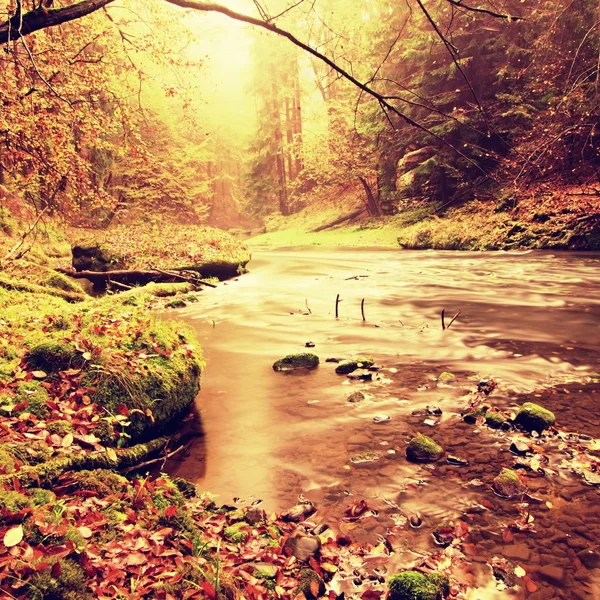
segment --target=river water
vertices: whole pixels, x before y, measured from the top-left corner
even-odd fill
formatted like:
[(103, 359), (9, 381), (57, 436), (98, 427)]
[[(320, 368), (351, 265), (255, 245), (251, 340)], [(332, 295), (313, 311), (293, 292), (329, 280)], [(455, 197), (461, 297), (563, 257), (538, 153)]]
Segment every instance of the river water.
[[(499, 384), (489, 400), (502, 410), (516, 407), (524, 400), (538, 400), (556, 413), (558, 428), (600, 438), (597, 374), (600, 354), (600, 254), (530, 252), (490, 253), (299, 248), (254, 252), (248, 274), (201, 294), (199, 302), (172, 313), (195, 328), (207, 363), (197, 404), (203, 434), (183, 457), (169, 465), (170, 472), (197, 482), (225, 503), (247, 504), (260, 499), (267, 511), (280, 511), (296, 503), (300, 494), (319, 509), (313, 518), (358, 541), (376, 544), (385, 537), (394, 550), (395, 566), (407, 566), (435, 549), (431, 533), (438, 525), (461, 519), (470, 526), (469, 550), (475, 566), (464, 577), (478, 592), (471, 598), (600, 598), (599, 569), (583, 565), (580, 553), (596, 553), (600, 532), (599, 491), (563, 465), (564, 447), (550, 441), (544, 451), (551, 463), (544, 478), (527, 472), (527, 486), (537, 496), (535, 531), (503, 533), (519, 514), (514, 502), (497, 498), (489, 485), (502, 466), (513, 466), (515, 456), (507, 450), (514, 435), (464, 423), (460, 416), (481, 378), (492, 378)], [(470, 465), (461, 467), (440, 462), (432, 466), (410, 464), (403, 455), (408, 439), (420, 431), (438, 440), (449, 453), (465, 459)], [(507, 558), (531, 573), (533, 585), (500, 592), (487, 564), (495, 556)], [(335, 364), (324, 359), (370, 355), (381, 368), (370, 382), (356, 381), (335, 374)], [(272, 363), (286, 354), (304, 352), (309, 341), (322, 362), (316, 370), (291, 373), (274, 373)], [(357, 499), (366, 499), (371, 511), (359, 521), (344, 520), (344, 508)], [(454, 373), (456, 381), (443, 386), (436, 380), (443, 371)], [(407, 525), (407, 519), (417, 515), (424, 525), (416, 530)], [(427, 415), (424, 409), (434, 405), (442, 409), (442, 416)], [(452, 326), (442, 330), (441, 309), (445, 309), (445, 325), (460, 311)], [(355, 404), (346, 400), (356, 390), (366, 397)], [(338, 319), (335, 310), (337, 294), (340, 298)]]

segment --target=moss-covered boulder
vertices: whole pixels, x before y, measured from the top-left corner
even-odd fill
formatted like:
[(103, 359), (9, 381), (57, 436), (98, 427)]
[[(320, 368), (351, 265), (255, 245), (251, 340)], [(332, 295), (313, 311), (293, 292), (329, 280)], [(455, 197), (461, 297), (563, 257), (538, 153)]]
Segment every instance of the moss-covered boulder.
[(296, 591), (296, 595), (303, 593), (308, 600), (313, 600), (321, 596), (325, 593), (325, 585), (323, 580), (316, 572), (311, 569), (306, 568), (301, 570), (298, 576), (299, 585)]
[(528, 431), (535, 431), (540, 432), (554, 424), (556, 419), (554, 413), (534, 403), (526, 402), (521, 407), (515, 419), (515, 423)]
[(243, 543), (247, 538), (249, 534), (248, 530), (249, 528), (248, 524), (244, 521), (240, 521), (229, 526), (225, 528), (223, 533), (225, 538), (235, 543)]
[(467, 423), (472, 424), (476, 423), (478, 418), (484, 418), (491, 407), (487, 404), (483, 404), (478, 406), (472, 410), (463, 415), (463, 420)]
[(503, 427), (507, 422), (507, 418), (501, 412), (495, 411), (491, 411), (486, 414), (485, 419), (485, 424), (489, 427), (495, 429), (499, 429)]
[(316, 368), (319, 364), (319, 357), (311, 353), (300, 353), (298, 354), (294, 354), (288, 355), (277, 361), (273, 365), (273, 370), (280, 372), (281, 371), (292, 371), (300, 369), (311, 369)]
[(120, 256), (107, 244), (96, 241), (82, 241), (72, 245), (72, 266), (77, 271), (86, 271), (103, 272), (125, 268), (127, 266), (124, 258)]
[(406, 449), (406, 455), (409, 460), (416, 462), (434, 462), (440, 459), (444, 453), (443, 448), (431, 438), (420, 433), (410, 441)]
[(439, 376), (437, 382), (442, 385), (449, 385), (456, 382), (457, 379), (455, 375), (449, 372), (442, 372)]
[(449, 591), (449, 585), (448, 578), (442, 574), (437, 572), (431, 573), (425, 573), (414, 570), (408, 570), (394, 575), (390, 578), (388, 583), (389, 591), (389, 600), (442, 600), (448, 597)]
[(82, 354), (78, 352), (72, 344), (64, 342), (54, 341), (48, 341), (35, 346), (27, 353), (26, 358), (27, 362), (30, 367), (44, 371), (47, 373), (54, 373), (71, 368), (79, 368), (84, 361)]
[(497, 495), (507, 498), (514, 498), (523, 494), (526, 490), (518, 474), (514, 470), (503, 468), (501, 472), (493, 481), (492, 488)]
[(347, 360), (339, 363), (335, 370), (337, 374), (345, 375), (353, 372), (358, 369), (367, 369), (375, 364), (372, 358), (365, 357), (358, 358)]

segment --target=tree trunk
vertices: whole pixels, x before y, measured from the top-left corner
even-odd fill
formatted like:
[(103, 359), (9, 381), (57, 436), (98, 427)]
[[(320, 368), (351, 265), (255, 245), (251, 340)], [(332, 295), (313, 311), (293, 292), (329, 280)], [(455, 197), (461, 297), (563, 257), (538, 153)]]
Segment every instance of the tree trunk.
[(381, 216), (381, 211), (379, 205), (369, 185), (364, 177), (360, 176), (359, 175), (359, 179), (365, 191), (367, 198), (366, 204), (369, 215), (374, 216)]

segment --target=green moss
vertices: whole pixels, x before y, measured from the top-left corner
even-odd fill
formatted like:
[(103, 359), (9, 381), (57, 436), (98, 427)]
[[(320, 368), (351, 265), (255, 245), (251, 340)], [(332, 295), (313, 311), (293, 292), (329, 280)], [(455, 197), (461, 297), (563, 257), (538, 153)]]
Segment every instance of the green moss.
[(486, 416), (489, 409), (490, 409), (490, 405), (486, 404), (482, 404), (473, 410), (463, 415), (463, 420), (468, 423), (472, 424), (476, 422), (478, 418), (482, 418)]
[(176, 298), (166, 303), (165, 306), (168, 308), (182, 308), (186, 306), (187, 305), (185, 301), (186, 300), (184, 300), (180, 298)]
[(486, 413), (485, 423), (490, 427), (496, 429), (500, 428), (506, 423), (507, 419), (503, 414), (497, 411), (496, 411)]
[(526, 402), (521, 407), (515, 419), (515, 423), (521, 426), (528, 431), (536, 431), (540, 432), (554, 424), (556, 419), (554, 413), (534, 403)]
[(49, 373), (54, 373), (71, 368), (78, 368), (81, 364), (83, 360), (81, 356), (70, 343), (63, 342), (44, 342), (33, 347), (28, 353), (26, 357), (29, 366), (34, 369), (39, 369)]
[(406, 449), (406, 455), (409, 460), (420, 462), (433, 462), (441, 458), (444, 452), (441, 446), (440, 446), (431, 438), (420, 433), (410, 441)]
[(15, 513), (24, 508), (30, 506), (31, 502), (29, 497), (19, 492), (15, 491), (0, 490), (0, 508), (4, 508), (10, 512)]
[(372, 367), (374, 363), (373, 359), (366, 357), (360, 357), (339, 363), (335, 370), (336, 374), (348, 374), (360, 368), (367, 368)]
[(178, 294), (185, 294), (193, 291), (195, 288), (193, 284), (189, 282), (182, 282), (180, 283), (150, 283), (143, 289), (153, 296), (158, 297), (165, 297), (174, 296)]
[[(31, 600), (87, 600), (92, 598), (92, 594), (87, 588), (85, 575), (82, 569), (74, 560), (68, 559), (64, 559), (54, 560), (50, 559), (48, 568), (33, 574), (27, 584), (28, 592), (28, 598)], [(52, 565), (57, 562), (60, 564), (60, 574), (56, 577), (52, 577), (51, 573), (52, 569)]]
[(492, 487), (495, 492), (502, 497), (512, 498), (521, 494), (525, 489), (517, 473), (511, 469), (503, 468), (501, 472), (493, 481)]
[(438, 380), (438, 384), (448, 384), (456, 382), (457, 379), (455, 375), (449, 372), (443, 372), (439, 375)]
[[(302, 569), (298, 575), (299, 585), (297, 589), (296, 595), (303, 593), (308, 600), (312, 600), (324, 594), (325, 590), (325, 586), (323, 580), (316, 572), (311, 569)], [(318, 585), (318, 594), (314, 595), (311, 585), (315, 581)]]
[(50, 400), (49, 392), (37, 381), (32, 380), (28, 381), (23, 381), (19, 383), (16, 389), (15, 402), (27, 402), (27, 407), (21, 412), (29, 412), (42, 419), (48, 418), (50, 410), (46, 402)]
[(75, 431), (71, 422), (63, 419), (59, 420), (51, 421), (47, 423), (47, 428), (49, 432), (53, 434), (57, 433), (63, 436), (68, 433)]
[(224, 536), (229, 540), (235, 543), (243, 543), (247, 539), (248, 535), (248, 524), (243, 521), (240, 521), (229, 526), (224, 529)]
[(179, 477), (172, 480), (179, 490), (184, 498), (191, 498), (196, 497), (198, 493), (198, 489), (196, 485), (188, 480)]
[(95, 469), (93, 470), (83, 470), (73, 473), (70, 478), (73, 483), (74, 489), (94, 491), (100, 496), (123, 492), (129, 484), (127, 478), (111, 470), (105, 469)]
[(315, 354), (309, 353), (301, 353), (284, 356), (285, 357), (277, 361), (273, 365), (273, 370), (278, 371), (290, 371), (298, 369), (309, 369), (316, 368), (319, 363), (319, 358)]
[(449, 590), (449, 583), (447, 577), (439, 573), (426, 574), (419, 571), (409, 570), (393, 575), (388, 582), (389, 590), (389, 600), (442, 600), (447, 597)]

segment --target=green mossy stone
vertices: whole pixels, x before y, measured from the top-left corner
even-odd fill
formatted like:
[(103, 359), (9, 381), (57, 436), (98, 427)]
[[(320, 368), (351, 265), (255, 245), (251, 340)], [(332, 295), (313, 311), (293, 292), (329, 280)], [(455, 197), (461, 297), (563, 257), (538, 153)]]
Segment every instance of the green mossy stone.
[(515, 423), (519, 425), (528, 431), (535, 431), (540, 432), (554, 424), (556, 419), (554, 413), (534, 403), (526, 402), (521, 407), (515, 419)]
[(248, 525), (245, 521), (240, 521), (229, 526), (225, 528), (223, 533), (225, 538), (235, 543), (243, 543), (247, 538), (249, 534), (245, 529), (248, 529)]
[(273, 370), (280, 372), (281, 371), (291, 371), (299, 369), (311, 369), (316, 368), (319, 364), (319, 357), (311, 353), (302, 353), (289, 355), (277, 361), (273, 365)]
[(457, 379), (455, 375), (449, 372), (443, 372), (439, 375), (438, 380), (438, 384), (447, 385), (456, 382)]
[(474, 424), (477, 420), (479, 418), (485, 417), (490, 406), (486, 404), (482, 404), (474, 410), (465, 414), (462, 419), (467, 423)]
[(494, 412), (490, 412), (486, 414), (485, 421), (486, 425), (494, 429), (498, 429), (502, 427), (506, 423), (507, 419), (502, 413), (495, 411)]
[(409, 460), (417, 462), (434, 462), (438, 460), (443, 456), (444, 452), (441, 446), (439, 445), (431, 438), (422, 434), (419, 434), (412, 439), (406, 449), (406, 455)]
[(336, 367), (335, 372), (338, 374), (345, 375), (351, 373), (357, 369), (362, 368), (367, 369), (375, 364), (372, 358), (365, 357), (362, 357), (354, 359), (348, 360), (342, 362)]
[(501, 472), (493, 481), (492, 487), (495, 493), (502, 497), (509, 498), (514, 498), (524, 493), (525, 488), (516, 472), (510, 469), (503, 468)]
[(447, 577), (439, 573), (434, 573), (428, 574), (413, 570), (409, 570), (393, 575), (388, 582), (389, 592), (389, 600), (442, 600), (448, 596), (449, 590), (449, 583)]
[[(325, 592), (325, 586), (323, 580), (316, 572), (311, 569), (302, 569), (300, 572), (298, 577), (299, 583), (297, 590), (296, 595), (303, 593), (308, 600), (312, 600), (323, 595)], [(318, 593), (316, 596), (311, 588), (312, 581), (318, 583)]]
[(81, 356), (72, 345), (64, 342), (44, 342), (32, 348), (26, 356), (27, 363), (31, 368), (41, 370), (47, 373), (54, 373), (71, 368), (77, 368), (82, 365), (83, 360)]

